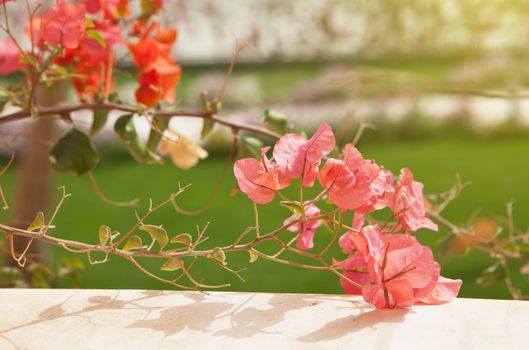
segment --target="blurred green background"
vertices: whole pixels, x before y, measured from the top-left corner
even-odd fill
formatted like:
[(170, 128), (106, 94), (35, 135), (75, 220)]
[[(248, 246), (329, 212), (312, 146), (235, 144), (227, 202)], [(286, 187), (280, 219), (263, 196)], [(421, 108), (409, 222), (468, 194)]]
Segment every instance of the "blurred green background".
[[(367, 130), (359, 143), (360, 152), (396, 173), (403, 167), (409, 167), (430, 193), (445, 191), (453, 185), (457, 174), (471, 183), (446, 211), (446, 216), (455, 223), (466, 224), (472, 216), (504, 216), (507, 202), (514, 200), (515, 225), (523, 230), (529, 226), (529, 135), (527, 118), (529, 111), (525, 94), (529, 86), (529, 72), (526, 48), (527, 26), (522, 26), (529, 17), (529, 9), (523, 1), (474, 1), (460, 2), (412, 1), (403, 6), (401, 1), (373, 2), (373, 6), (362, 6), (364, 2), (333, 1), (321, 6), (346, 15), (345, 8), (374, 21), (349, 24), (364, 30), (361, 44), (350, 45), (339, 30), (345, 21), (330, 15), (312, 20), (300, 18), (294, 34), (299, 34), (299, 47), (307, 42), (307, 35), (316, 33), (314, 46), (307, 51), (299, 49), (293, 53), (276, 39), (273, 50), (265, 51), (259, 46), (237, 65), (223, 103), (222, 116), (259, 124), (261, 111), (271, 109), (284, 113), (297, 128), (312, 132), (322, 120), (335, 125), (338, 139), (342, 144), (351, 140), (362, 120), (375, 125), (375, 130)], [(148, 166), (135, 163), (120, 144), (110, 137), (102, 137), (97, 144), (103, 159), (94, 173), (104, 193), (114, 200), (140, 199), (142, 208), (147, 208), (149, 198), (158, 203), (177, 189), (179, 184), (193, 184), (177, 201), (186, 209), (197, 209), (205, 204), (223, 167), (227, 151), (226, 130), (219, 129), (203, 144), (211, 156), (189, 171), (179, 170), (169, 162), (161, 166)], [(230, 266), (235, 269), (246, 267), (244, 283), (209, 261), (198, 261), (193, 271), (208, 284), (231, 282), (230, 290), (276, 292), (342, 293), (337, 278), (333, 274), (296, 268), (262, 260), (249, 264), (247, 252), (227, 255)], [(61, 237), (96, 243), (99, 224), (104, 224), (125, 233), (135, 221), (132, 209), (112, 207), (98, 199), (86, 177), (77, 178), (56, 174), (55, 187), (65, 185), (71, 194), (57, 218), (55, 234)], [(231, 196), (235, 181), (230, 170), (214, 205), (202, 215), (189, 217), (176, 213), (171, 206), (163, 207), (147, 221), (153, 224), (163, 224), (170, 234), (196, 233), (195, 225), (210, 223), (204, 247), (213, 247), (231, 242), (253, 221), (251, 202), (241, 193)], [(464, 279), (461, 297), (510, 298), (506, 286), (477, 287), (475, 280), (494, 260), (482, 253), (472, 252), (465, 257), (441, 256), (438, 241), (448, 233), (442, 227), (440, 232), (418, 232), (419, 239), (432, 247), (447, 277)], [(231, 47), (209, 58), (203, 54), (195, 62), (184, 46), (183, 78), (177, 89), (179, 107), (197, 107), (199, 93), (206, 88), (212, 97), (222, 83)], [(114, 256), (108, 263), (84, 268), (79, 285), (84, 288), (168, 288), (164, 284), (154, 281), (120, 258)], [(278, 205), (262, 206), (261, 222), (265, 229), (277, 228), (290, 213)], [(117, 91), (129, 100), (136, 85), (126, 77), (135, 74), (124, 65), (118, 77)], [(277, 1), (255, 1), (267, 5), (267, 16), (276, 13), (288, 18), (296, 7)], [(16, 169), (12, 169), (0, 179), (8, 198), (12, 197), (17, 179)], [(511, 264), (513, 282), (525, 292), (529, 292), (527, 279), (519, 273), (519, 265)], [(201, 12), (201, 26), (219, 20), (220, 4), (214, 13)], [(62, 256), (73, 255), (54, 247), (46, 260), (57, 266)], [(274, 28), (277, 38), (292, 28), (268, 23), (261, 31)], [(316, 245), (321, 246), (331, 235), (322, 228), (316, 234)], [(190, 27), (198, 5), (190, 5), (189, 20), (183, 23), (181, 32)], [(519, 30), (514, 33), (504, 23), (506, 17)], [(70, 287), (72, 282), (63, 278), (57, 286)], [(9, 213), (0, 211), (0, 220), (7, 220)], [(158, 262), (146, 262), (147, 266), (156, 270)], [(335, 246), (332, 256), (344, 257)], [(332, 44), (332, 50), (325, 52), (325, 43)], [(17, 82), (15, 77), (0, 83)]]

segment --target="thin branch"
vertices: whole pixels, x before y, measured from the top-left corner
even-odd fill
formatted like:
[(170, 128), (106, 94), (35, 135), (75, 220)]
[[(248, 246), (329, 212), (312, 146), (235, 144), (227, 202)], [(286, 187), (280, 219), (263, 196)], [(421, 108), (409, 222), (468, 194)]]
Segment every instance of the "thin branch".
[[(153, 116), (164, 118), (183, 117), (193, 117), (205, 119), (210, 119), (219, 124), (227, 126), (240, 131), (246, 131), (270, 137), (275, 139), (279, 139), (280, 135), (268, 129), (257, 126), (241, 123), (211, 114), (207, 112), (192, 110), (177, 110), (171, 111), (167, 110), (163, 111), (153, 111)], [(95, 108), (106, 110), (113, 110), (125, 112), (142, 114), (138, 107), (108, 102), (102, 103), (86, 103), (75, 105), (70, 105), (51, 107), (40, 107), (35, 110), (35, 115), (39, 116), (65, 114), (83, 110), (91, 110)], [(23, 109), (0, 117), (0, 125), (2, 124), (29, 118), (31, 115), (31, 111), (27, 109)]]
[(90, 182), (97, 196), (103, 201), (111, 205), (120, 207), (127, 206), (136, 206), (140, 200), (137, 198), (127, 202), (124, 202), (114, 201), (108, 198), (101, 190), (94, 176), (92, 171), (89, 171), (87, 174)]

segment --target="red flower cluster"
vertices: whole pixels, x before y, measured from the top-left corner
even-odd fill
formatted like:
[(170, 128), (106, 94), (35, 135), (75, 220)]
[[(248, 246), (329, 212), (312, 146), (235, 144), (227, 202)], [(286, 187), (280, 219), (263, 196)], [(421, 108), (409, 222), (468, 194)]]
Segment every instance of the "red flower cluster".
[[(37, 49), (26, 53), (38, 61), (45, 60), (46, 54), (51, 56), (56, 67), (67, 67), (74, 87), (80, 99), (93, 101), (107, 96), (114, 88), (113, 68), (115, 61), (115, 45), (126, 45), (120, 29), (120, 20), (129, 18), (131, 10), (128, 0), (84, 0), (77, 2), (67, 2), (63, 0), (57, 0), (55, 6), (51, 6), (40, 16), (32, 16), (30, 22), (26, 26), (26, 33), (32, 41), (32, 47)], [(162, 8), (163, 0), (141, 2), (142, 14), (132, 24), (132, 31), (128, 34), (134, 41), (128, 44), (134, 63), (140, 72), (139, 79), (139, 86), (136, 92), (137, 101), (151, 107), (161, 100), (175, 102), (175, 87), (181, 76), (181, 70), (171, 56), (171, 46), (176, 42), (177, 32), (173, 29), (159, 28), (157, 22), (151, 20), (152, 15)], [(0, 74), (9, 74), (20, 69), (22, 52), (6, 40), (1, 43), (4, 50), (0, 50)], [(7, 0), (0, 0), (1, 4)]]
[[(343, 212), (354, 210), (352, 230), (344, 234), (339, 241), (342, 251), (350, 256), (343, 261), (335, 264), (344, 271), (341, 283), (347, 293), (363, 294), (365, 300), (380, 308), (404, 307), (419, 302), (433, 304), (452, 300), (457, 294), (461, 285), (461, 280), (451, 280), (441, 277), (439, 265), (435, 262), (430, 248), (420, 244), (410, 233), (422, 228), (437, 230), (437, 226), (426, 215), (422, 184), (414, 180), (411, 171), (403, 168), (396, 184), (393, 174), (370, 160), (364, 159), (360, 152), (351, 144), (346, 145), (341, 159), (328, 158), (320, 170), (321, 161), (335, 148), (335, 138), (330, 126), (324, 123), (308, 141), (300, 134), (287, 134), (280, 138), (273, 149), (273, 161), (265, 157), (270, 147), (262, 148), (261, 161), (251, 158), (239, 159), (234, 166), (234, 172), (240, 189), (255, 203), (262, 204), (271, 202), (278, 191), (288, 187), (293, 179), (300, 179), (302, 186), (312, 187), (317, 177), (330, 202)], [(322, 223), (320, 212), (315, 201), (308, 201), (283, 223), (290, 232), (299, 232), (297, 246), (301, 249), (313, 248), (313, 238), (317, 229)], [(395, 224), (380, 228), (375, 225), (364, 226), (364, 214), (389, 207), (396, 220)]]
[[(133, 58), (133, 62), (140, 72), (139, 82), (139, 86), (135, 93), (137, 101), (149, 107), (154, 105), (161, 100), (165, 100), (172, 103), (175, 99), (175, 87), (181, 79), (181, 68), (176, 64), (171, 56), (171, 47), (175, 43), (177, 36), (176, 29), (158, 28), (157, 22), (153, 22), (147, 29), (142, 23), (137, 23), (134, 30), (138, 32), (140, 38), (137, 42), (128, 44)], [(156, 30), (155, 36), (150, 34)]]

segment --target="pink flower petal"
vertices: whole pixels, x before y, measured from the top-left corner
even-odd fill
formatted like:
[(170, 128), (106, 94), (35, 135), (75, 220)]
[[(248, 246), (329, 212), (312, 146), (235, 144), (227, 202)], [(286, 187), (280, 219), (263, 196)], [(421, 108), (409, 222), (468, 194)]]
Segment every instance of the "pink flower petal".
[(237, 160), (234, 165), (234, 173), (241, 191), (247, 195), (253, 202), (260, 204), (264, 204), (273, 200), (277, 186), (277, 181), (273, 174), (264, 170), (261, 163), (255, 159), (251, 158)]
[(438, 304), (451, 301), (456, 298), (463, 282), (459, 279), (455, 280), (450, 279), (440, 276), (435, 285), (433, 289), (427, 294), (419, 298), (418, 301), (427, 304)]
[(310, 139), (306, 140), (300, 134), (286, 134), (277, 142), (274, 148), (274, 158), (282, 172), (291, 178), (302, 178), (302, 185), (309, 187), (313, 185), (318, 172), (318, 167), (323, 157), (331, 152), (335, 147), (335, 139), (329, 124), (323, 123)]
[[(311, 217), (315, 217), (320, 215), (320, 209), (313, 205), (311, 205), (305, 208), (305, 215), (306, 221), (293, 224), (286, 229), (291, 232), (296, 232), (300, 231), (300, 233), (296, 243), (299, 249), (305, 250), (313, 248), (314, 244), (313, 240), (317, 229), (319, 227), (322, 225), (322, 220), (318, 219), (310, 220)], [(295, 212), (294, 214), (285, 220), (283, 224), (287, 225), (301, 218), (301, 214), (299, 212)]]

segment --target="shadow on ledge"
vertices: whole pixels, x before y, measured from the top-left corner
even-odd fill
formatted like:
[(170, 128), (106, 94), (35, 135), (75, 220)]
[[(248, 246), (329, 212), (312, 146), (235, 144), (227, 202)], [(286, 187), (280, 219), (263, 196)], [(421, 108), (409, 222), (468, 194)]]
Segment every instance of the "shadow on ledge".
[[(197, 292), (138, 291), (133, 297), (117, 292), (83, 298), (84, 291), (74, 291), (62, 302), (49, 307), (37, 314), (35, 319), (29, 322), (0, 330), (0, 336), (14, 345), (14, 341), (8, 336), (11, 331), (26, 327), (30, 327), (53, 320), (76, 317), (86, 318), (87, 322), (93, 323), (92, 317), (95, 312), (134, 310), (125, 316), (119, 327), (148, 329), (162, 334), (166, 337), (172, 337), (185, 330), (199, 331), (213, 337), (249, 338), (258, 334), (280, 335), (301, 342), (315, 342), (341, 338), (348, 334), (383, 323), (395, 323), (403, 321), (408, 310), (375, 310), (365, 302), (361, 302), (342, 296), (331, 296), (296, 294), (269, 294), (224, 292), (208, 295)], [(306, 322), (308, 314), (301, 311), (312, 307), (310, 317), (324, 315), (325, 307), (328, 315), (329, 308), (338, 310), (337, 316), (346, 316), (325, 323), (321, 320), (315, 319), (316, 330), (297, 326), (298, 322)], [(118, 327), (103, 323), (107, 322), (104, 317), (100, 327)], [(143, 312), (139, 317), (137, 311)], [(82, 308), (75, 308), (79, 304)]]

